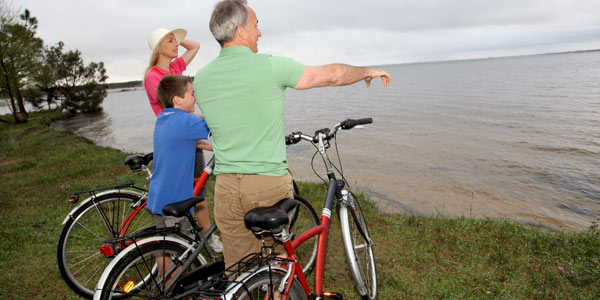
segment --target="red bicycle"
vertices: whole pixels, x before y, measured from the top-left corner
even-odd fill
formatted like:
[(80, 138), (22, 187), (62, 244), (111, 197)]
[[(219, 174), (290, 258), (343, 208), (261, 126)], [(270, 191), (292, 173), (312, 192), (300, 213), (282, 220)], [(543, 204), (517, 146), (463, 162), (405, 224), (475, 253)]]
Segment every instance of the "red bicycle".
[[(364, 216), (358, 200), (353, 193), (344, 188), (348, 184), (340, 171), (342, 180), (338, 180), (334, 172), (335, 167), (327, 156), (327, 150), (330, 146), (329, 141), (335, 138), (339, 129), (352, 129), (357, 125), (373, 123), (371, 118), (356, 120), (348, 119), (334, 126), (333, 130), (326, 128), (317, 131), (314, 136), (305, 135), (299, 132), (286, 136), (286, 143), (293, 144), (305, 139), (316, 147), (324, 162), (328, 179), (328, 188), (321, 216), (321, 224), (292, 239), (285, 226), (288, 222), (288, 211), (293, 203), (291, 199), (284, 200), (272, 207), (255, 209), (247, 213), (245, 217), (246, 225), (258, 235), (266, 233), (272, 234), (284, 245), (287, 258), (283, 259), (276, 255), (262, 255), (265, 265), (240, 276), (229, 286), (224, 299), (342, 299), (341, 294), (324, 291), (323, 287), (327, 239), (332, 209), (335, 203), (340, 222), (342, 238), (348, 265), (356, 288), (362, 299), (377, 299), (377, 280), (373, 246)], [(301, 244), (315, 236), (318, 236), (314, 289), (310, 288), (301, 265), (296, 256), (296, 250)]]

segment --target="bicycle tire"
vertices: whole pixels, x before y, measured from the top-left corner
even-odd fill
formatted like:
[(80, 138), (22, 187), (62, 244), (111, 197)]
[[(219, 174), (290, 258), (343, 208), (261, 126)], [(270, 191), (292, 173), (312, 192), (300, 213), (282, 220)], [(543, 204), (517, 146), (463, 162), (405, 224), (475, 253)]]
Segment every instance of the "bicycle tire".
[[(292, 240), (301, 234), (310, 229), (320, 225), (320, 220), (311, 204), (303, 198), (295, 194), (294, 199), (298, 206), (288, 213), (290, 221), (289, 224), (289, 230)], [(318, 246), (318, 235), (315, 236), (306, 241), (295, 249), (296, 256), (297, 256), (300, 263), (303, 267), (303, 273), (306, 275), (310, 274), (314, 268)]]
[[(104, 269), (113, 258), (101, 254), (99, 250), (105, 241), (119, 236), (118, 231), (124, 219), (131, 211), (131, 205), (139, 200), (143, 196), (117, 191), (111, 193), (104, 194), (86, 203), (75, 212), (65, 224), (60, 236), (57, 249), (57, 261), (61, 275), (69, 287), (82, 297), (91, 299), (97, 282)], [(143, 230), (154, 229), (154, 220), (149, 210), (143, 208), (135, 217), (128, 229), (127, 233), (134, 233)], [(121, 250), (119, 245), (115, 244), (113, 248), (116, 254)], [(106, 218), (101, 217), (103, 212)]]
[[(261, 271), (251, 276), (244, 280), (243, 284), (235, 294), (234, 299), (244, 299), (253, 300), (262, 299), (260, 300), (269, 299), (276, 299), (269, 293), (277, 289), (285, 274), (278, 272)], [(289, 292), (287, 299), (294, 300), (306, 300), (307, 296), (296, 278), (292, 278), (293, 282)]]
[(341, 228), (342, 239), (350, 272), (353, 278), (354, 284), (363, 300), (373, 300), (377, 298), (377, 278), (374, 254), (372, 241), (369, 234), (367, 225), (360, 204), (353, 193), (348, 192), (339, 207), (339, 216)]
[[(189, 248), (184, 245), (173, 241), (164, 240), (141, 245), (124, 256), (115, 264), (109, 272), (107, 278), (104, 282), (99, 282), (99, 299), (107, 300), (111, 299), (127, 297), (129, 299), (162, 299), (168, 295), (161, 287), (164, 288), (164, 284), (158, 276), (156, 265), (156, 254), (161, 253), (168, 254), (172, 257), (179, 256)], [(206, 262), (200, 254), (195, 264), (190, 268), (195, 268), (200, 266)], [(122, 292), (130, 281), (133, 287), (127, 294)]]

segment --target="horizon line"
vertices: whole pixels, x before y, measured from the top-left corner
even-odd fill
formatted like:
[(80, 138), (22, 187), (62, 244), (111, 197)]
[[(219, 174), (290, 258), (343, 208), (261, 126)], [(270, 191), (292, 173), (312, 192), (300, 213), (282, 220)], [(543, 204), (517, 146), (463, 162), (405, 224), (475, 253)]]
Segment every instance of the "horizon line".
[[(596, 49), (580, 50), (569, 51), (555, 52), (539, 53), (527, 54), (511, 55), (503, 56), (481, 57), (477, 58), (455, 59), (442, 60), (424, 61), (408, 62), (367, 65), (367, 66), (371, 67), (392, 66), (404, 65), (417, 64), (424, 64), (437, 63), (450, 62), (473, 61), (479, 60), (500, 59), (508, 58), (525, 57), (532, 56), (553, 55), (568, 54), (579, 53), (596, 52), (600, 52), (600, 48)], [(121, 84), (139, 82), (141, 83), (142, 80), (128, 80), (130, 81), (108, 82), (105, 84)]]

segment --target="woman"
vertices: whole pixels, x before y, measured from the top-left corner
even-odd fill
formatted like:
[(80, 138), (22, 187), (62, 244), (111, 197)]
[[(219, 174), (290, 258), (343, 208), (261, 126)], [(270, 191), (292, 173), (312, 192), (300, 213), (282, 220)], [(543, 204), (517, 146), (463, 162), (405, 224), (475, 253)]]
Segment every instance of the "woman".
[[(200, 47), (199, 43), (185, 38), (187, 31), (183, 29), (170, 30), (163, 28), (158, 28), (151, 33), (148, 42), (149, 47), (152, 51), (149, 64), (144, 73), (144, 85), (151, 107), (157, 117), (163, 110), (158, 101), (157, 92), (157, 88), (160, 81), (163, 76), (169, 74), (176, 74), (181, 75), (197, 53)], [(206, 202), (201, 202), (195, 206), (194, 213), (199, 224), (205, 232), (211, 226)], [(199, 176), (205, 165), (202, 149), (204, 149), (212, 151), (212, 145), (204, 141), (199, 141), (196, 156), (195, 176)], [(217, 252), (222, 252), (222, 244), (217, 235), (213, 234), (208, 242), (211, 247)], [(186, 49), (182, 56), (178, 56), (179, 45)]]
[[(147, 43), (152, 51), (152, 53), (149, 64), (144, 74), (144, 86), (146, 91), (152, 108), (157, 117), (163, 110), (158, 103), (156, 91), (161, 78), (167, 74), (181, 74), (196, 55), (200, 47), (199, 43), (188, 39), (184, 39), (187, 33), (185, 29), (177, 29), (170, 31), (164, 28), (158, 28), (152, 32)], [(180, 45), (186, 49), (182, 56), (178, 58), (178, 50)]]

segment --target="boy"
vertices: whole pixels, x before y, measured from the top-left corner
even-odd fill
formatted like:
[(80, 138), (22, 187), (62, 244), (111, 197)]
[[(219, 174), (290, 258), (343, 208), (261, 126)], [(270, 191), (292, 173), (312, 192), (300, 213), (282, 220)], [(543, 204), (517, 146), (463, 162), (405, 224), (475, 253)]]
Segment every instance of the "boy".
[(196, 101), (192, 82), (189, 77), (180, 75), (165, 75), (161, 80), (157, 89), (159, 104), (164, 107), (164, 111), (158, 116), (155, 126), (154, 135), (154, 171), (151, 179), (147, 205), (154, 215), (155, 221), (158, 228), (172, 226), (177, 222), (181, 223), (181, 228), (186, 234), (191, 226), (186, 218), (176, 218), (162, 215), (162, 210), (164, 206), (191, 198), (193, 194), (193, 183), (196, 145), (198, 140), (204, 140), (208, 138), (209, 131), (204, 119), (193, 114)]

